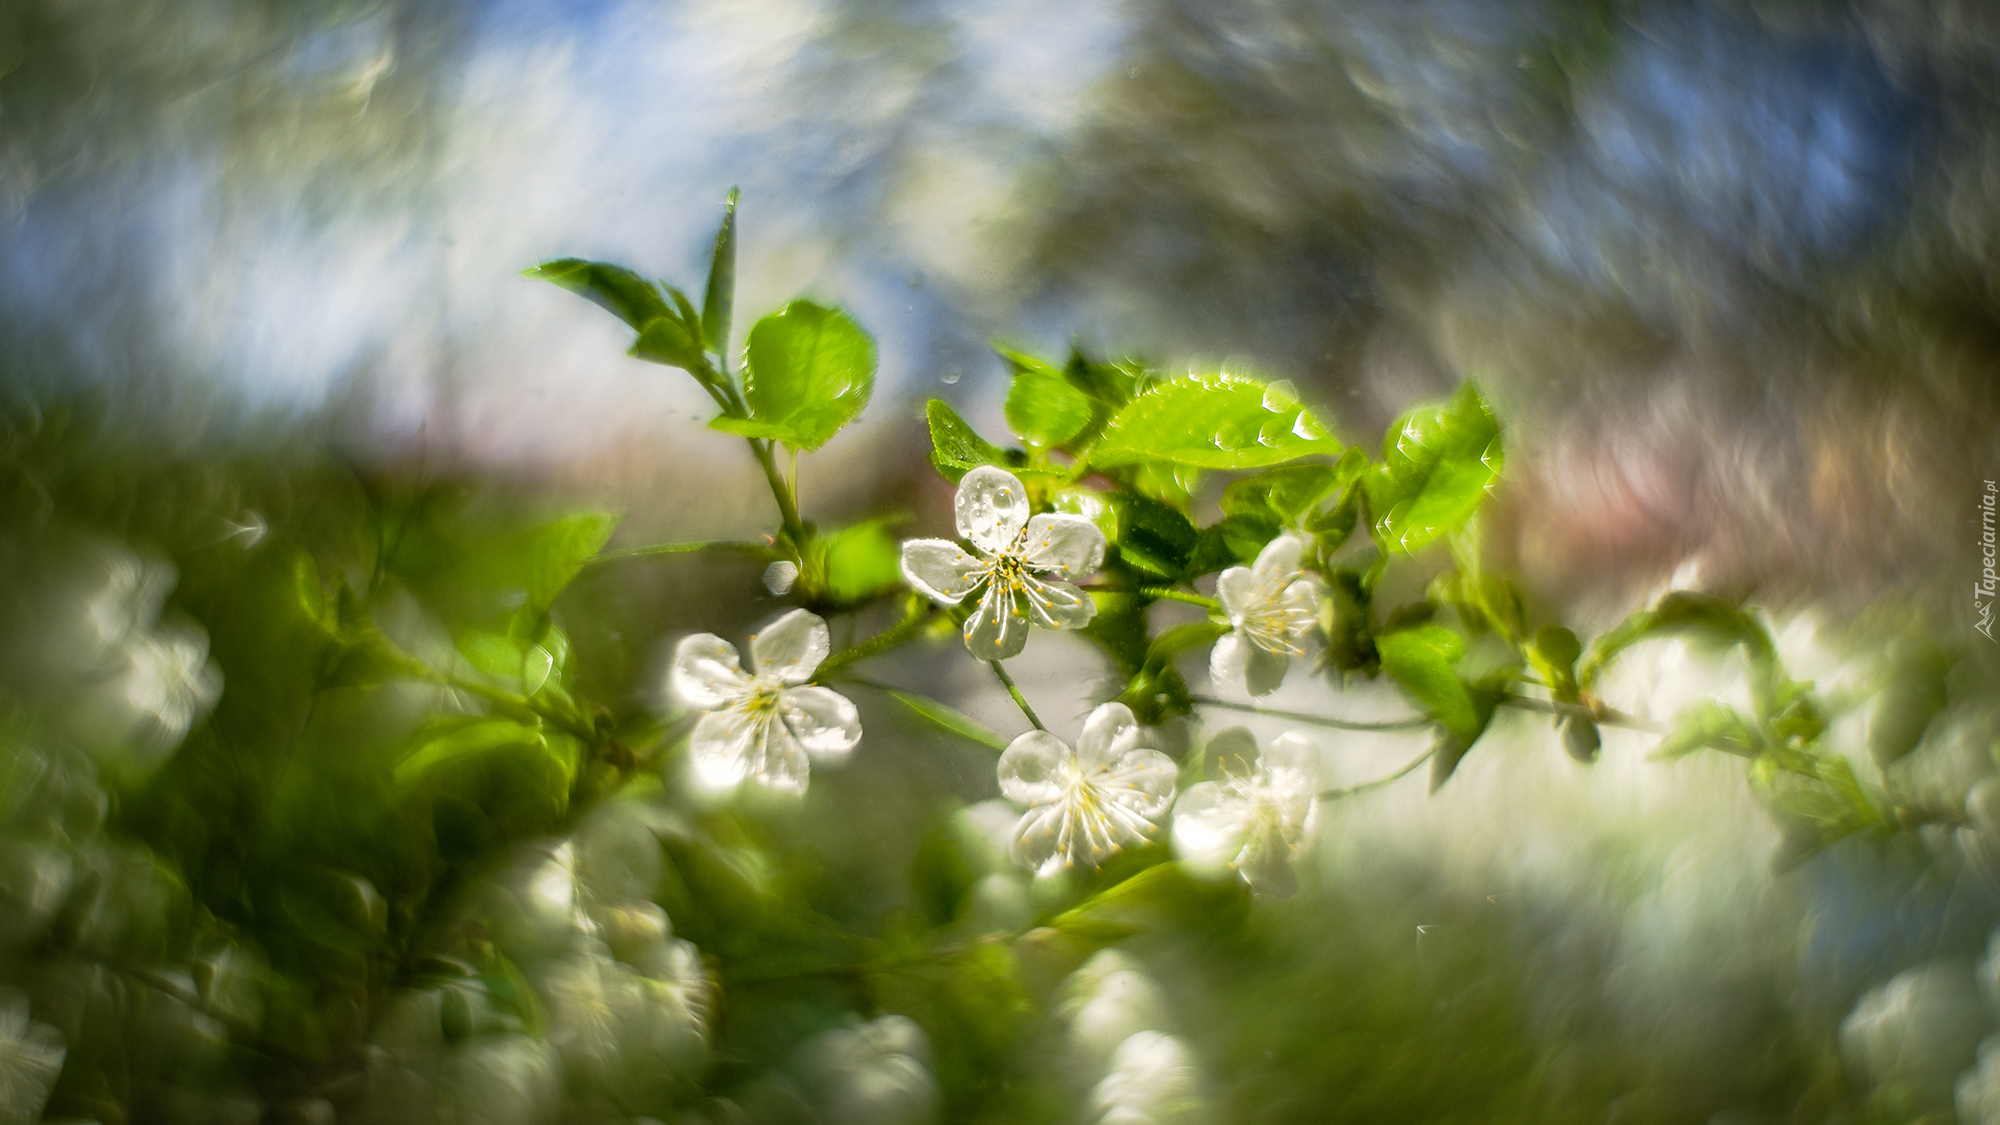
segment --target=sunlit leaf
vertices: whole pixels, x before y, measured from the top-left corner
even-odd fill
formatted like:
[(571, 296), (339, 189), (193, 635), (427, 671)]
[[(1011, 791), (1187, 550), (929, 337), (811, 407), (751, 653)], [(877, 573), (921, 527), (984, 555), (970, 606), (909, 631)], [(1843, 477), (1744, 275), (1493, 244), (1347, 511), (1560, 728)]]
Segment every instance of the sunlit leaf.
[(1092, 402), (1058, 373), (1027, 369), (1015, 374), (1005, 404), (1005, 415), (1014, 433), (1025, 441), (1037, 445), (1054, 447), (1061, 446), (1082, 431), (1092, 417)]
[(1384, 437), (1384, 462), (1364, 479), (1366, 495), (1380, 540), (1409, 554), (1461, 528), (1477, 509), (1502, 468), (1502, 451), (1496, 419), (1476, 388), (1468, 381), (1448, 403), (1418, 408), (1404, 415)]
[(1006, 749), (1008, 740), (960, 712), (926, 696), (897, 689), (886, 689), (885, 693), (923, 720), (939, 729), (997, 752)]
[(1752, 723), (1733, 708), (1716, 701), (1705, 701), (1688, 707), (1678, 716), (1672, 732), (1662, 739), (1653, 756), (1665, 760), (1675, 759), (1701, 749), (1714, 747), (1746, 757), (1759, 753), (1764, 742)]
[(1161, 578), (1176, 580), (1186, 569), (1198, 538), (1195, 528), (1181, 513), (1158, 501), (1132, 493), (1110, 493), (1106, 497), (1116, 517), (1117, 534), (1115, 544), (1121, 558), (1127, 563)]
[(1338, 455), (1344, 448), (1298, 400), (1288, 383), (1268, 383), (1227, 373), (1168, 380), (1137, 396), (1113, 417), (1087, 456), (1092, 466), (1104, 467), (1160, 461), (1211, 469), (1242, 469), (1266, 466), (1312, 454)]
[[(759, 320), (749, 333), (743, 389), (757, 433), (752, 435), (782, 440), (803, 450), (816, 450), (862, 411), (872, 393), (876, 362), (874, 341), (844, 313), (801, 300)], [(716, 428), (748, 433), (739, 420), (718, 419)]]
[(926, 415), (933, 446), (931, 459), (938, 472), (955, 483), (969, 470), (984, 465), (1005, 465), (1007, 459), (999, 448), (986, 441), (943, 400), (933, 398), (927, 403)]
[(545, 611), (570, 583), (585, 564), (596, 556), (623, 517), (603, 512), (582, 512), (565, 517), (539, 531), (533, 541), (527, 584), (527, 604)]
[(651, 321), (672, 316), (661, 292), (655, 284), (628, 269), (607, 263), (570, 258), (544, 262), (523, 272), (523, 276), (550, 282), (587, 298), (615, 314), (633, 329), (643, 331)]

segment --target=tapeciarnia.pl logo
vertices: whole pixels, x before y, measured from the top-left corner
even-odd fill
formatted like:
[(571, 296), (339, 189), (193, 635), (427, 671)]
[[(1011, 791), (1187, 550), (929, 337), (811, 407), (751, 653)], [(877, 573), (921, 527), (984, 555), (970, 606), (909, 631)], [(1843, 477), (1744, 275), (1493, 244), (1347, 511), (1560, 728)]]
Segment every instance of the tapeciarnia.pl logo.
[(1996, 485), (1994, 481), (1986, 480), (1981, 503), (1982, 534), (1980, 539), (1983, 561), (1980, 579), (1975, 584), (1975, 629), (1991, 641), (1996, 640), (1993, 631), (1996, 593), (2000, 593), (2000, 575), (1996, 575)]

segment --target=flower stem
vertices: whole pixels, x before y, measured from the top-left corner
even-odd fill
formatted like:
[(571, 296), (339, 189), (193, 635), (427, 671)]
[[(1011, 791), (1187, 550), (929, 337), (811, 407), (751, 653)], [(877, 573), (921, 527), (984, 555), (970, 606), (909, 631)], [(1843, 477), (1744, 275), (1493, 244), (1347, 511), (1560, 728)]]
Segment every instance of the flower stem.
[(814, 674), (815, 680), (823, 682), (847, 665), (878, 655), (898, 647), (913, 637), (931, 618), (931, 605), (927, 602), (914, 602), (902, 620), (866, 640), (838, 651), (821, 664)]
[(1259, 714), (1338, 729), (1357, 731), (1397, 731), (1419, 728), (1433, 721), (1424, 715), (1405, 719), (1382, 721), (1359, 721), (1265, 708), (1254, 705), (1204, 696), (1190, 696), (1192, 702), (1201, 705)]
[(772, 455), (770, 442), (752, 438), (747, 440), (764, 473), (780, 513), (783, 528), (795, 547), (803, 547), (806, 535), (790, 490)]
[(779, 553), (766, 544), (750, 541), (721, 540), (670, 544), (656, 544), (603, 552), (588, 561), (593, 564), (606, 561), (627, 558), (706, 551), (735, 551), (772, 559), (778, 558)]
[(1432, 758), (1435, 752), (1435, 748), (1426, 751), (1408, 763), (1389, 775), (1356, 785), (1334, 790), (1323, 791), (1318, 795), (1323, 799), (1330, 800), (1342, 798), (1389, 785), (1414, 771)]
[(1143, 587), (1138, 592), (1143, 595), (1159, 599), (1177, 601), (1206, 608), (1212, 611), (1220, 611), (1222, 607), (1218, 601), (1201, 595), (1162, 587)]
[(1001, 662), (996, 660), (989, 662), (999, 680), (1005, 686), (1015, 702), (1035, 729), (1044, 731), (1047, 729), (1029, 705), (1013, 680), (1005, 670)]

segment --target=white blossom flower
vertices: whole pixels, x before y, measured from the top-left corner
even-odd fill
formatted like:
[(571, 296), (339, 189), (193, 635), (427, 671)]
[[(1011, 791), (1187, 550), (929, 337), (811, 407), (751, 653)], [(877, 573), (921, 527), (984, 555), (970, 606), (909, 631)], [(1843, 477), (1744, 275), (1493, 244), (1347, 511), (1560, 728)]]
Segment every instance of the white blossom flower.
[(1102, 562), (1106, 543), (1102, 531), (1085, 517), (1056, 513), (1030, 516), (1026, 491), (1018, 477), (998, 468), (983, 465), (964, 474), (954, 501), (958, 531), (974, 546), (973, 554), (952, 541), (933, 539), (905, 541), (900, 566), (908, 583), (940, 604), (955, 604), (984, 587), (986, 592), (963, 628), (966, 646), (978, 659), (999, 660), (1017, 655), (1025, 644), (1029, 622), (1047, 628), (1081, 628), (1094, 618), (1095, 603), (1070, 582), (1094, 572)]
[(1092, 1090), (1091, 1101), (1099, 1114), (1095, 1125), (1159, 1125), (1206, 1120), (1208, 1114), (1200, 1096), (1193, 1057), (1177, 1037), (1149, 1030), (1137, 1032), (1121, 1043), (1112, 1056), (1110, 1073)]
[(1298, 883), (1290, 865), (1309, 841), (1318, 814), (1318, 750), (1301, 732), (1290, 732), (1277, 738), (1269, 749), (1259, 755), (1254, 738), (1244, 728), (1233, 728), (1212, 738), (1208, 754), (1215, 779), (1191, 786), (1179, 797), (1174, 809), (1173, 841), (1185, 864), (1198, 873), (1215, 876), (1232, 870), (1256, 890), (1282, 896), (1295, 892)]
[(683, 705), (707, 711), (693, 730), (689, 755), (698, 781), (705, 787), (722, 791), (749, 779), (776, 790), (802, 793), (807, 786), (810, 757), (833, 762), (844, 758), (862, 737), (858, 713), (852, 702), (827, 688), (807, 685), (813, 673), (830, 653), (830, 637), (824, 620), (804, 610), (793, 610), (750, 638), (753, 671), (743, 672), (736, 648), (714, 634), (694, 634), (679, 643), (670, 674), (670, 691)]
[(834, 1125), (922, 1125), (936, 1120), (940, 1093), (930, 1070), (931, 1052), (928, 1038), (917, 1023), (905, 1016), (891, 1014), (852, 1028), (839, 1028), (823, 1032), (806, 1041), (799, 1050), (799, 1067), (820, 1119)]
[(1070, 865), (1094, 867), (1123, 846), (1147, 838), (1172, 803), (1177, 772), (1174, 762), (1163, 753), (1140, 745), (1141, 732), (1129, 708), (1113, 702), (1096, 708), (1085, 721), (1076, 751), (1044, 730), (1031, 731), (1015, 739), (1001, 757), (998, 768), (1001, 791), (1008, 799), (1030, 807), (1015, 826), (1012, 859), (1042, 876)]
[(1303, 572), (1299, 563), (1304, 541), (1289, 533), (1274, 538), (1260, 553), (1252, 567), (1228, 567), (1218, 578), (1217, 594), (1232, 632), (1218, 641), (1211, 653), (1211, 678), (1217, 686), (1243, 681), (1252, 695), (1267, 695), (1281, 684), (1290, 656), (1305, 655), (1308, 636), (1317, 623), (1318, 591), (1317, 581)]
[(52, 1026), (31, 1020), (29, 1000), (18, 989), (8, 988), (0, 996), (0, 1121), (37, 1121), (53, 1084), (61, 1069), (66, 1050), (62, 1035)]

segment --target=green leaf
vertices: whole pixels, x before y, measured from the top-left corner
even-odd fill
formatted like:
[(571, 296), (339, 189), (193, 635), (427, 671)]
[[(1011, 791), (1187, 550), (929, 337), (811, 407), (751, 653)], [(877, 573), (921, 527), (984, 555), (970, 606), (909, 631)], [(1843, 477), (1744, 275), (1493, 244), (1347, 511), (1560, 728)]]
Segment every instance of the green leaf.
[(417, 748), (395, 766), (393, 773), (395, 783), (400, 786), (407, 785), (441, 766), (464, 759), (477, 757), (505, 747), (544, 745), (542, 735), (511, 720), (486, 719), (439, 724), (421, 737)]
[(1040, 370), (1022, 370), (1014, 376), (1005, 405), (1005, 414), (1010, 427), (1023, 441), (1040, 446), (1060, 447), (1080, 433), (1092, 419), (1092, 403), (1085, 394), (1073, 386), (1059, 372)]
[(726, 201), (724, 219), (716, 235), (700, 320), (703, 337), (709, 350), (727, 358), (733, 305), (736, 257), (736, 214), (739, 196), (738, 188), (732, 187)]
[(1215, 524), (1201, 530), (1185, 572), (1185, 578), (1190, 579), (1238, 565), (1247, 565), (1253, 562), (1262, 549), (1283, 530), (1273, 515), (1266, 511), (1226, 516)]
[(539, 531), (530, 549), (530, 563), (527, 581), (527, 604), (545, 612), (586, 563), (597, 555), (623, 517), (603, 512), (584, 512), (565, 517)]
[(1089, 594), (1098, 609), (1095, 616), (1080, 632), (1103, 648), (1112, 658), (1121, 677), (1130, 677), (1139, 673), (1145, 664), (1150, 640), (1146, 611), (1154, 599), (1135, 593), (1097, 591)]
[(1549, 687), (1554, 698), (1561, 702), (1574, 703), (1578, 700), (1578, 685), (1575, 673), (1575, 664), (1581, 652), (1581, 646), (1575, 634), (1567, 628), (1550, 625), (1539, 629), (1526, 651), (1529, 662)]
[(1754, 756), (1762, 750), (1763, 742), (1752, 723), (1733, 708), (1715, 701), (1708, 701), (1685, 708), (1676, 720), (1673, 731), (1663, 739), (1652, 755), (1657, 760), (1672, 760), (1711, 746), (1744, 756)]
[(1325, 658), (1327, 663), (1341, 672), (1359, 672), (1372, 676), (1379, 667), (1379, 656), (1375, 647), (1371, 619), (1372, 594), (1359, 575), (1351, 569), (1339, 568), (1328, 573), (1328, 596), (1323, 604), (1321, 626), (1328, 639)]
[(1334, 466), (1309, 464), (1281, 466), (1258, 475), (1238, 480), (1228, 486), (1219, 502), (1224, 514), (1270, 514), (1286, 525), (1295, 525), (1341, 484), (1339, 472)]
[(748, 336), (745, 395), (753, 421), (770, 428), (767, 434), (804, 450), (816, 450), (861, 412), (871, 398), (876, 364), (874, 340), (842, 312), (801, 300), (759, 320)]
[(618, 316), (634, 329), (644, 331), (646, 325), (653, 320), (671, 315), (663, 295), (654, 284), (629, 269), (606, 263), (568, 258), (549, 261), (524, 271), (522, 276), (550, 282), (583, 296)]
[(701, 373), (705, 365), (700, 346), (689, 326), (676, 316), (670, 314), (654, 318), (645, 324), (628, 354), (636, 358)]
[(1464, 642), (1456, 633), (1440, 625), (1425, 625), (1377, 636), (1374, 640), (1383, 670), (1441, 727), (1433, 764), (1433, 790), (1447, 778), (1461, 756), (1478, 740), (1491, 719), (1498, 698), (1494, 693), (1463, 683), (1452, 666), (1464, 655)]
[(1007, 739), (956, 710), (929, 697), (893, 688), (883, 688), (884, 692), (924, 721), (943, 731), (997, 752), (1006, 750), (1008, 743)]
[(1891, 655), (1892, 667), (1887, 681), (1877, 697), (1869, 722), (1869, 739), (1872, 756), (1877, 763), (1884, 766), (1905, 756), (1920, 743), (1933, 718), (1943, 710), (1948, 700), (1946, 678), (1952, 663), (1931, 641), (1915, 638), (1895, 646)]
[(900, 567), (900, 543), (885, 530), (884, 520), (870, 520), (849, 527), (815, 541), (814, 550), (823, 552), (823, 587), (830, 600), (839, 605), (857, 604), (899, 587), (903, 582)]
[(1115, 513), (1117, 527), (1116, 546), (1120, 557), (1135, 568), (1169, 580), (1178, 579), (1187, 568), (1199, 536), (1193, 526), (1181, 513), (1158, 501), (1137, 494), (1120, 492), (1107, 494), (1105, 499)]
[(1264, 383), (1227, 372), (1166, 381), (1137, 396), (1109, 421), (1101, 438), (1088, 454), (1089, 464), (1098, 468), (1155, 461), (1168, 461), (1197, 468), (1240, 469), (1261, 467), (1313, 454), (1339, 455), (1343, 447), (1312, 414), (1301, 405), (1289, 383)]
[(1463, 527), (1483, 501), (1502, 466), (1502, 449), (1496, 420), (1475, 387), (1467, 381), (1449, 403), (1419, 408), (1404, 415), (1385, 436), (1383, 463), (1364, 478), (1364, 488), (1379, 539), (1409, 554)]
[(926, 415), (933, 446), (931, 461), (941, 474), (955, 483), (967, 472), (982, 465), (1005, 466), (1007, 458), (999, 448), (986, 441), (945, 402), (934, 398), (927, 403)]

